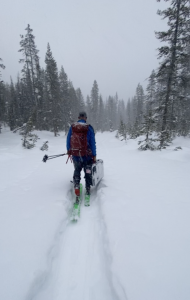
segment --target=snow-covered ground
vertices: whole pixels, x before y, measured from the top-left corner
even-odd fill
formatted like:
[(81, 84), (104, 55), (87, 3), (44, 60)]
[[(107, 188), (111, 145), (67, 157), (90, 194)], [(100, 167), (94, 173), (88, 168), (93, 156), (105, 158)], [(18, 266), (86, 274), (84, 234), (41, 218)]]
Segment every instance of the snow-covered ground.
[[(29, 150), (22, 149), (20, 135), (11, 133), (8, 129), (4, 129), (0, 137), (0, 299), (5, 300), (147, 300), (190, 300), (190, 139), (178, 138), (167, 150), (152, 152), (141, 152), (137, 150), (137, 141), (130, 140), (125, 143), (115, 139), (115, 133), (100, 133), (96, 134), (98, 158), (104, 159), (105, 176), (97, 188), (92, 189), (91, 207), (81, 207), (81, 217), (78, 223), (71, 223), (69, 219), (71, 208), (71, 185), (73, 166), (70, 162), (66, 164), (66, 156), (43, 163), (42, 158), (45, 153), (39, 150), (44, 141), (49, 140), (49, 148), (48, 155), (64, 153), (66, 140), (63, 132), (57, 139), (50, 132), (39, 132), (39, 139), (35, 149)], [(183, 150), (174, 151), (175, 146), (182, 146)]]

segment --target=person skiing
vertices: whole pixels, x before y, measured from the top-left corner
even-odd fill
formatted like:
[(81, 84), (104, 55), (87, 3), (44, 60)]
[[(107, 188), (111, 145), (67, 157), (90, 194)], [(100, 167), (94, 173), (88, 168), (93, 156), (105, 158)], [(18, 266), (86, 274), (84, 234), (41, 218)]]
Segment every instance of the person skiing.
[(96, 145), (94, 129), (91, 125), (86, 123), (87, 117), (86, 112), (80, 112), (78, 116), (78, 121), (71, 125), (67, 137), (67, 154), (72, 156), (74, 167), (73, 182), (76, 196), (79, 197), (80, 195), (80, 188), (81, 170), (84, 169), (85, 177), (86, 191), (86, 195), (90, 195), (90, 187), (92, 184), (92, 164), (96, 162)]

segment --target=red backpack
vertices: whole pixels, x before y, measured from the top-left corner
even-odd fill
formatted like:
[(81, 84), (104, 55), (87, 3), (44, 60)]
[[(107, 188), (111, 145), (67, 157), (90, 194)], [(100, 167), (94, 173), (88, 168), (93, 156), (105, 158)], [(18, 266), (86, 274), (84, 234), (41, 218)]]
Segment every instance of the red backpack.
[(89, 124), (76, 122), (72, 126), (72, 133), (70, 141), (70, 147), (69, 154), (70, 154), (74, 156), (83, 156), (92, 155), (92, 153), (90, 149), (88, 148), (87, 139), (87, 134), (89, 126)]

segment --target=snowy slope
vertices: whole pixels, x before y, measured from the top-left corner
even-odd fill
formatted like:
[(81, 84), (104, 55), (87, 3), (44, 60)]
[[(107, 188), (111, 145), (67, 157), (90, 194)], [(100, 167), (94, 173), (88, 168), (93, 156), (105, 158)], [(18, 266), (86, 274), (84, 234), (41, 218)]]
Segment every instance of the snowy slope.
[[(71, 163), (65, 164), (67, 158), (61, 157), (42, 164), (42, 158), (45, 153), (39, 150), (44, 140), (49, 140), (49, 148), (48, 155), (65, 153), (65, 137), (63, 132), (60, 137), (54, 138), (52, 133), (46, 132), (39, 132), (40, 138), (35, 149), (25, 151), (21, 146), (20, 135), (11, 133), (6, 128), (0, 136), (0, 277), (0, 299), (7, 300), (58, 300), (63, 299), (76, 300), (189, 300), (190, 290), (190, 186), (189, 182), (190, 164), (190, 140), (178, 138), (171, 147), (160, 152), (141, 152), (137, 150), (137, 141), (131, 140), (126, 143), (118, 141), (115, 137), (115, 133), (100, 133), (96, 134), (98, 157), (104, 160), (105, 176), (101, 183), (92, 190), (92, 198), (91, 207), (81, 207), (81, 220), (75, 225), (68, 220), (71, 208), (71, 184), (73, 167)], [(183, 150), (173, 151), (175, 147), (181, 145)]]

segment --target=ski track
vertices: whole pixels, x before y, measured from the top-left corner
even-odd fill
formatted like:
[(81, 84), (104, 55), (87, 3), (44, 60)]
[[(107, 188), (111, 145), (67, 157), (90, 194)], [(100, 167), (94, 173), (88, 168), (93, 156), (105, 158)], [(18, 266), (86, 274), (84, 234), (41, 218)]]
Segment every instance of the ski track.
[[(81, 215), (79, 221), (75, 222), (70, 221), (71, 210), (72, 208), (71, 191), (68, 192), (69, 205), (68, 208), (68, 218), (62, 221), (56, 233), (53, 244), (49, 250), (47, 256), (47, 270), (39, 272), (36, 277), (29, 290), (25, 300), (63, 300), (61, 299), (74, 300), (123, 300), (127, 299), (121, 287), (116, 278), (114, 278), (110, 267), (112, 259), (109, 249), (109, 244), (107, 239), (106, 226), (101, 212), (100, 199), (101, 190), (104, 184), (100, 183), (98, 187), (92, 189), (91, 200), (91, 205), (85, 208), (83, 200), (81, 206)], [(83, 198), (84, 200), (84, 191)]]
[(55, 235), (53, 244), (50, 248), (47, 253), (47, 268), (46, 270), (37, 272), (36, 276), (29, 290), (25, 299), (27, 300), (31, 300), (36, 299), (36, 298), (41, 291), (46, 288), (49, 283), (50, 285), (50, 283), (52, 279), (52, 273), (53, 265), (54, 261), (59, 254), (60, 246), (60, 242), (61, 236), (65, 230), (66, 228), (67, 220), (63, 219)]

